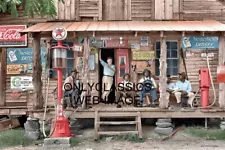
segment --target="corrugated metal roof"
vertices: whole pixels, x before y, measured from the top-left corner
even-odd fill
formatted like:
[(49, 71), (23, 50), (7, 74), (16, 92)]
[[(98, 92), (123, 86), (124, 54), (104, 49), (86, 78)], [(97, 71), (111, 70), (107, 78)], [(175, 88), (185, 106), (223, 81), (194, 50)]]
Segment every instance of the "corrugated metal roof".
[(75, 31), (225, 31), (225, 24), (223, 24), (217, 21), (211, 20), (205, 20), (203, 21), (112, 21), (90, 22), (55, 22), (39, 23), (26, 29), (22, 31), (23, 33), (34, 32), (47, 32), (51, 31), (55, 28), (61, 26), (67, 29), (68, 32)]

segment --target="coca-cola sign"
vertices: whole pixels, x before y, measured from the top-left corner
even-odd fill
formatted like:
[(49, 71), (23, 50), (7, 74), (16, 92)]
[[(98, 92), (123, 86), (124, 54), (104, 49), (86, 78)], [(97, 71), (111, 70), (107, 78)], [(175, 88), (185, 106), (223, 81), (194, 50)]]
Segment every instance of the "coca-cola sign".
[(25, 28), (26, 30), (26, 25), (3, 25), (5, 26), (0, 26), (0, 47), (10, 47), (23, 46), (27, 46), (27, 35), (23, 35), (23, 36), (20, 35), (20, 31), (24, 30)]

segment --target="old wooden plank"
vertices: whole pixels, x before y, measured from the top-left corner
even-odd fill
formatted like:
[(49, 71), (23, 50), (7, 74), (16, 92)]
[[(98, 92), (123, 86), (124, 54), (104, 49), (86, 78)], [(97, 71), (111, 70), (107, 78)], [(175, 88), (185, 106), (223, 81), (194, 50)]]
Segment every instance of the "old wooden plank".
[(75, 0), (75, 16), (77, 21), (81, 20), (80, 19), (79, 13), (80, 9), (79, 11), (80, 5), (79, 0)]
[(63, 4), (60, 0), (58, 8), (59, 12), (58, 10), (59, 14), (59, 20), (64, 20), (65, 18), (65, 4)]
[(58, 4), (59, 6), (59, 1), (58, 0), (54, 0), (54, 3), (57, 15), (56, 13), (56, 16), (53, 18), (57, 20), (58, 18), (59, 20), (59, 15), (58, 17), (59, 13), (59, 9)]
[(99, 18), (97, 19), (102, 20), (103, 13), (103, 9), (102, 4), (103, 6), (102, 0), (99, 0), (98, 5), (98, 12), (99, 10), (98, 16)]
[(16, 118), (12, 119), (10, 119), (2, 120), (0, 122), (0, 131), (2, 131), (10, 129), (17, 127), (21, 126), (20, 125), (19, 120)]
[(1, 50), (1, 54), (0, 56), (1, 60), (0, 62), (1, 62), (0, 77), (1, 82), (0, 89), (1, 89), (0, 92), (0, 106), (4, 106), (5, 105), (6, 93), (6, 74), (7, 70), (6, 72), (7, 60), (7, 50), (6, 48), (2, 48)]
[(168, 106), (168, 99), (166, 97), (166, 89), (167, 85), (166, 80), (166, 74), (167, 66), (166, 59), (167, 53), (166, 49), (167, 49), (166, 45), (166, 41), (165, 37), (161, 37), (161, 47), (160, 64), (160, 72), (159, 83), (160, 99), (160, 108), (167, 108)]
[(65, 3), (65, 20), (71, 20), (71, 16), (72, 4), (71, 6), (72, 3), (70, 2), (74, 0), (66, 0)]
[(34, 92), (34, 96), (33, 107), (34, 109), (43, 108), (43, 104), (42, 87), (42, 83), (41, 79), (42, 71), (40, 52), (40, 33), (33, 33), (33, 53), (32, 58), (33, 58), (32, 62), (33, 64), (32, 68), (33, 72), (32, 74), (33, 80)]
[(179, 7), (180, 3), (180, 0), (173, 0), (173, 7), (172, 5), (173, 9), (173, 19), (175, 20), (179, 20), (180, 8), (179, 10), (180, 5)]
[(173, 18), (173, 0), (168, 0), (163, 2), (165, 2), (165, 19), (168, 20)]

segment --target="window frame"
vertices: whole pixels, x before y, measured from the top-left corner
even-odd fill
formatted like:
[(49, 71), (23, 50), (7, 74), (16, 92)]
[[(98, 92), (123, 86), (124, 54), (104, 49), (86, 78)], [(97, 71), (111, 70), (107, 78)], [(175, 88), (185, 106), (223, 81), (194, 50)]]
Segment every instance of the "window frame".
[[(178, 74), (176, 75), (171, 75), (171, 77), (178, 77), (179, 76), (180, 64), (179, 66), (180, 62), (180, 45), (179, 40), (166, 40), (166, 42), (176, 42), (177, 44), (177, 58), (169, 58), (169, 60), (177, 59), (178, 61), (178, 67), (177, 65), (178, 70)], [(157, 71), (156, 72), (157, 67), (156, 64), (156, 60), (159, 60), (160, 58), (161, 57), (157, 58), (156, 52), (157, 54), (157, 48), (156, 48), (158, 41), (161, 45), (160, 41), (161, 42), (160, 40), (156, 40), (155, 43), (154, 47), (155, 49), (155, 75), (158, 77), (161, 75), (159, 74), (160, 75), (156, 75)], [(161, 48), (160, 46), (160, 50), (161, 52)], [(167, 57), (166, 60), (168, 59)], [(170, 50), (172, 50), (171, 48)]]

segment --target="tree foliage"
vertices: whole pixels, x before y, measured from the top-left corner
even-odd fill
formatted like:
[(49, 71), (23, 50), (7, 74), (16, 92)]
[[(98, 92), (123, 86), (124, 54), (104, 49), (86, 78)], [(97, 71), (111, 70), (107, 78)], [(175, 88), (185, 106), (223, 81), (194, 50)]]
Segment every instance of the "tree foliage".
[[(38, 15), (42, 17), (46, 17), (45, 16), (49, 17), (53, 17), (56, 15), (57, 15), (56, 9), (54, 4), (54, 0), (0, 0), (0, 13), (10, 13), (14, 18), (18, 17), (18, 9), (21, 5), (23, 9), (23, 15), (27, 15), (33, 17), (35, 16), (33, 15)], [(63, 2), (64, 4), (64, 0), (57, 0)]]

